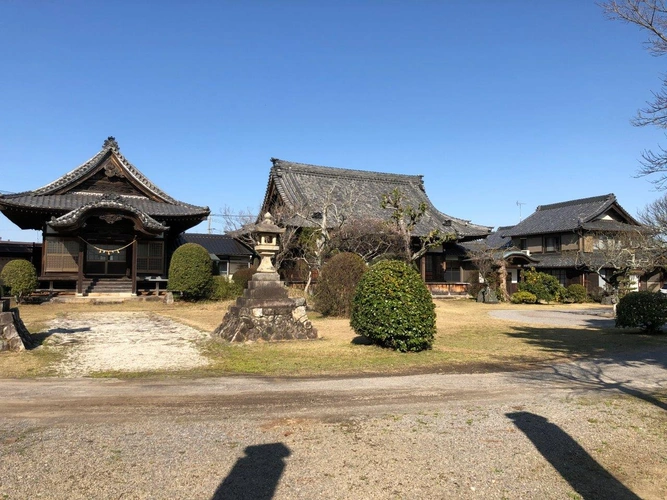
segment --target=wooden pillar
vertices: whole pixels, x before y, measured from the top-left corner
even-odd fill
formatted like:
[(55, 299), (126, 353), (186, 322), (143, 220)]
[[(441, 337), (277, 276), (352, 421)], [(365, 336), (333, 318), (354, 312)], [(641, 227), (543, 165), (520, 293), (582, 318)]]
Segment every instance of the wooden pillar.
[(84, 255), (84, 244), (81, 240), (79, 243), (78, 264), (77, 292), (78, 296), (83, 294), (83, 277)]
[(132, 279), (132, 294), (137, 296), (137, 254), (138, 246), (136, 238), (132, 244), (132, 267), (131, 271)]
[(425, 258), (426, 260), (426, 255), (422, 255), (424, 256), (420, 257), (420, 270), (421, 276), (423, 281), (425, 281), (425, 273), (426, 265)]

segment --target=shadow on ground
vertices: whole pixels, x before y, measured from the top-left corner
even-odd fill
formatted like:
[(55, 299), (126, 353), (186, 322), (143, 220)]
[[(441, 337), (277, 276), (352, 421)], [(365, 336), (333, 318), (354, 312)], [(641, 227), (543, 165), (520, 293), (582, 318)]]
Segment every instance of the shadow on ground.
[(621, 500), (639, 500), (640, 498), (620, 482), (603, 467), (583, 448), (568, 434), (542, 416), (527, 412), (517, 412), (505, 414), (520, 431), (524, 433), (540, 453), (558, 472), (583, 499), (603, 498)]
[(271, 443), (259, 445), (250, 446), (245, 449), (246, 456), (238, 460), (229, 474), (221, 483), (214, 494), (211, 500), (268, 500), (272, 499), (285, 466), (284, 458), (288, 457), (292, 451), (282, 443)]

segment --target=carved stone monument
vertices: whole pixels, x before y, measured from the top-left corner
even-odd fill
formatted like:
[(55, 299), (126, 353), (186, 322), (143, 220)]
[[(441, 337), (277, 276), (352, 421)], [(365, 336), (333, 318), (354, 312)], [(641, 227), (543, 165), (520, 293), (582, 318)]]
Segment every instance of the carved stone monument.
[(232, 342), (262, 340), (271, 341), (276, 340), (317, 339), (317, 332), (306, 316), (305, 299), (293, 299), (288, 297), (287, 289), (273, 265), (271, 259), (279, 249), (279, 236), (285, 231), (274, 224), (271, 214), (266, 213), (263, 221), (254, 227), (253, 234), (256, 243), (255, 250), (262, 258), (259, 266), (242, 295), (224, 316), (222, 322), (211, 335)]

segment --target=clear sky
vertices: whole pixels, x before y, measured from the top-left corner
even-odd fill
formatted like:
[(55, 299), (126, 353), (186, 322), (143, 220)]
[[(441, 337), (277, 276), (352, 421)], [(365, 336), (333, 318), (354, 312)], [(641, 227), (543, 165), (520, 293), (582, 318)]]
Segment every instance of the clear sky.
[[(18, 192), (43, 186), (97, 154), (106, 136), (115, 136), (125, 157), (169, 195), (189, 203), (209, 206), (215, 214), (223, 208), (259, 210), (273, 157), (305, 163), (364, 170), (424, 175), (426, 190), (436, 208), (450, 215), (490, 226), (513, 225), (540, 205), (613, 192), (632, 215), (660, 195), (645, 178), (633, 178), (642, 150), (667, 143), (661, 130), (633, 127), (629, 121), (659, 87), (666, 60), (651, 56), (642, 44), (646, 36), (634, 27), (607, 20), (593, 0), (473, 0), (187, 1), (2, 0), (0, 10), (0, 192)], [(39, 239), (37, 233), (22, 231), (0, 215), (0, 238), (29, 241)], [(213, 219), (213, 229), (221, 230), (220, 220)]]

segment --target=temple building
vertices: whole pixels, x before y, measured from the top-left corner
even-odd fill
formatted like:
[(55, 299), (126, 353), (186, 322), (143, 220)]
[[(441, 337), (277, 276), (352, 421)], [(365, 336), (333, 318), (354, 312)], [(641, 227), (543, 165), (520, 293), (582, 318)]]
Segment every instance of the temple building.
[(46, 186), (30, 191), (0, 196), (0, 211), (19, 228), (41, 230), (43, 237), (42, 265), (39, 279), (51, 288), (76, 290), (77, 295), (109, 292), (136, 294), (139, 287), (165, 281), (170, 257), (181, 233), (205, 220), (210, 212), (208, 207), (195, 206), (174, 199), (158, 188), (120, 153), (118, 144), (113, 137), (109, 137), (99, 152), (89, 160)]

